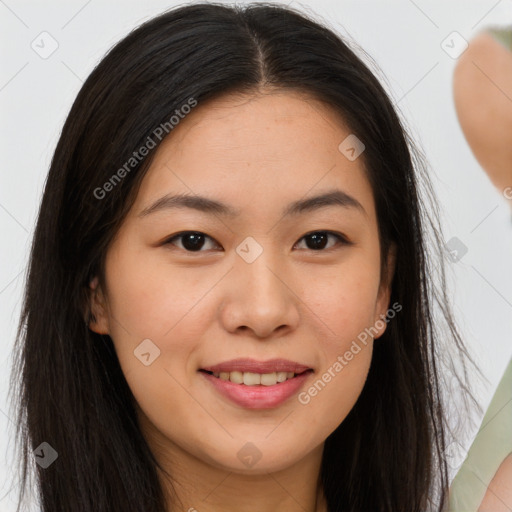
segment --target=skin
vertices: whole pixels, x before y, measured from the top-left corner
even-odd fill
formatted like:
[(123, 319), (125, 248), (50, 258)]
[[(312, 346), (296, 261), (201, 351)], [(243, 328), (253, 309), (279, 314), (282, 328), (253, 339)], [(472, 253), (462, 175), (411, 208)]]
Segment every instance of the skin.
[[(318, 480), (324, 441), (349, 413), (360, 394), (370, 366), (373, 339), (305, 406), (294, 396), (278, 407), (256, 411), (236, 405), (219, 394), (198, 370), (202, 367), (239, 357), (251, 357), (260, 361), (279, 357), (302, 363), (314, 369), (303, 389), (319, 379), (364, 329), (374, 325), (388, 309), (394, 258), (392, 250), (387, 260), (391, 272), (385, 280), (380, 273), (380, 249), (374, 200), (360, 157), (350, 162), (337, 147), (351, 133), (332, 110), (304, 95), (265, 89), (251, 96), (226, 97), (198, 105), (172, 132), (159, 148), (131, 209), (107, 253), (104, 286), (92, 281), (91, 307), (97, 319), (89, 325), (93, 331), (111, 335), (123, 372), (138, 403), (141, 428), (153, 452), (169, 473), (182, 510), (193, 512), (305, 511), (328, 512)], [(140, 219), (137, 214), (166, 193), (189, 193), (208, 196), (241, 210), (233, 219), (185, 208), (161, 210)], [(342, 190), (359, 201), (365, 211), (333, 204), (292, 217), (282, 217), (282, 209), (290, 203), (335, 188)], [(320, 229), (342, 233), (353, 243), (349, 246), (329, 237), (326, 248), (315, 251), (304, 235)], [(208, 235), (200, 252), (185, 251), (183, 237), (167, 244), (163, 243), (174, 235), (187, 229)], [(134, 349), (147, 337), (160, 349), (160, 355), (147, 367), (134, 355)], [(250, 235), (264, 248), (262, 254), (249, 265), (235, 250)], [(256, 446), (262, 457), (251, 469), (238, 460), (237, 452), (249, 441)], [(162, 483), (172, 499), (170, 478), (161, 474)], [(385, 331), (385, 321), (382, 326), (375, 335), (377, 339)]]
[(510, 512), (512, 509), (512, 453), (507, 456), (498, 469), (489, 486), (482, 502), (477, 512)]
[(512, 52), (486, 32), (481, 32), (470, 41), (468, 48), (458, 59), (453, 76), (453, 87), (454, 101), (458, 118), (465, 137), (475, 157), (494, 185), (512, 205)]

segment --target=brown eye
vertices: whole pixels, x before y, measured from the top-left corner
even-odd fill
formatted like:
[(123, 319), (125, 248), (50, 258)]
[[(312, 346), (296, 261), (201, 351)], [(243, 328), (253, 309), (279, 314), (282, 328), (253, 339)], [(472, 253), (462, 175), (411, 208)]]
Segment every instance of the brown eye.
[[(172, 245), (187, 252), (204, 252), (211, 249), (219, 248), (220, 246), (215, 240), (202, 232), (192, 231), (188, 231), (175, 234), (165, 241), (163, 245)], [(306, 244), (305, 249), (312, 250), (318, 252), (331, 249), (338, 245), (349, 245), (351, 244), (343, 234), (330, 231), (316, 231), (304, 235), (300, 240), (304, 240)]]
[[(206, 245), (207, 240), (213, 241), (213, 239), (204, 233), (192, 231), (185, 232), (179, 233), (173, 236), (166, 241), (164, 245), (176, 245), (174, 242), (181, 239), (181, 247), (177, 247), (188, 252), (205, 252), (200, 250)], [(215, 241), (214, 245), (218, 246)], [(208, 250), (212, 247), (207, 247)]]
[[(315, 251), (320, 251), (325, 249), (329, 242), (329, 238), (337, 240), (339, 244), (344, 245), (348, 245), (349, 243), (347, 239), (342, 234), (334, 232), (328, 231), (316, 231), (308, 234), (300, 239), (306, 241), (306, 248)], [(334, 245), (331, 244), (327, 249), (331, 249)]]

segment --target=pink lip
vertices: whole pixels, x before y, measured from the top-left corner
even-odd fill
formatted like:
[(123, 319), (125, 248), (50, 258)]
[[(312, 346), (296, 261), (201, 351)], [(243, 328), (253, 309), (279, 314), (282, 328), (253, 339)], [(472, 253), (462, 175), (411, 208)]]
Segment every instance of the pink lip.
[(273, 359), (265, 361), (259, 361), (248, 358), (236, 359), (210, 366), (205, 367), (201, 369), (216, 373), (236, 371), (259, 373), (286, 372), (293, 372), (297, 374), (302, 373), (311, 368), (302, 364), (288, 360), (282, 359)]
[(308, 371), (284, 382), (269, 386), (259, 385), (249, 386), (242, 384), (237, 384), (230, 381), (223, 380), (205, 372), (198, 372), (202, 375), (214, 386), (217, 391), (238, 405), (250, 409), (266, 409), (276, 407), (280, 405), (297, 392), (311, 373)]
[(198, 371), (220, 394), (240, 406), (250, 409), (265, 409), (277, 407), (283, 403), (298, 391), (313, 370), (303, 365), (289, 361), (278, 359), (263, 362), (247, 359), (238, 359), (202, 369), (213, 372), (224, 372), (235, 371), (260, 373), (285, 372), (293, 372), (297, 374), (294, 378), (270, 386), (260, 385), (249, 386), (242, 384), (237, 384), (230, 381), (221, 379), (203, 371)]

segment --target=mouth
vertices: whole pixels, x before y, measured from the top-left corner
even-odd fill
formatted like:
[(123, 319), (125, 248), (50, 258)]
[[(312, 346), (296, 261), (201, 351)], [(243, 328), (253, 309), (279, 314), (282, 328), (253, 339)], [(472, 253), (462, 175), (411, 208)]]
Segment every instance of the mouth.
[(198, 372), (203, 375), (206, 381), (218, 395), (241, 407), (249, 409), (267, 409), (280, 406), (300, 390), (314, 370), (308, 366), (282, 359), (278, 359), (262, 362), (250, 359), (238, 359), (199, 369)]

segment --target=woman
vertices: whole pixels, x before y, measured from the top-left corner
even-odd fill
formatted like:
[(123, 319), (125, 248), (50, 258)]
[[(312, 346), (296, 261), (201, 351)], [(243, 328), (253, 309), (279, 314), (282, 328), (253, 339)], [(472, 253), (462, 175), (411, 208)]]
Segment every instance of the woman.
[[(25, 475), (34, 450), (40, 499), (43, 511), (228, 511), (232, 510), (397, 511), (441, 510), (446, 502), (445, 422), (437, 352), (466, 358), (445, 294), (439, 232), (435, 214), (429, 215), (429, 185), (421, 197), (416, 183), (424, 167), (381, 84), (354, 52), (332, 31), (289, 8), (269, 4), (238, 7), (196, 3), (164, 13), (138, 27), (112, 49), (86, 80), (65, 123), (49, 172), (36, 229), (18, 343), (17, 375)], [(442, 309), (434, 323), (434, 302)], [(439, 345), (441, 332), (450, 345)], [(430, 279), (439, 276), (439, 288)]]

